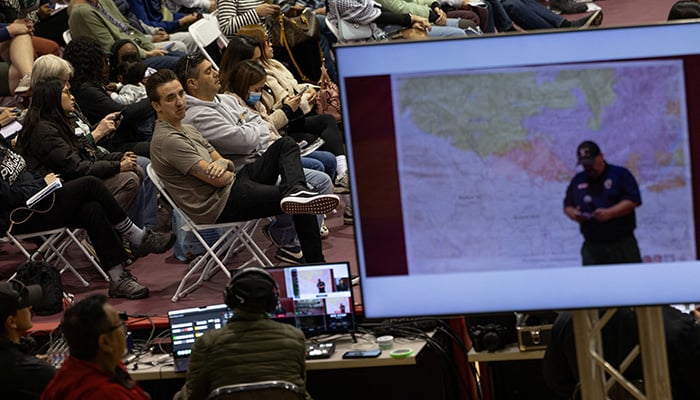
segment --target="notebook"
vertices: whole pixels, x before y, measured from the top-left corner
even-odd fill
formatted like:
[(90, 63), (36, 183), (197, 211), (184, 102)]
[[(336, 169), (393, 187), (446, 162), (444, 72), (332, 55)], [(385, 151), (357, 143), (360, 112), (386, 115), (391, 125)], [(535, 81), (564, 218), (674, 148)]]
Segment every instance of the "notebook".
[(228, 320), (232, 314), (231, 310), (224, 304), (218, 304), (202, 307), (173, 310), (168, 312), (168, 316), (173, 349), (174, 368), (176, 372), (182, 372), (187, 371), (189, 360), (193, 345), (197, 338), (204, 334), (207, 330), (221, 328)]

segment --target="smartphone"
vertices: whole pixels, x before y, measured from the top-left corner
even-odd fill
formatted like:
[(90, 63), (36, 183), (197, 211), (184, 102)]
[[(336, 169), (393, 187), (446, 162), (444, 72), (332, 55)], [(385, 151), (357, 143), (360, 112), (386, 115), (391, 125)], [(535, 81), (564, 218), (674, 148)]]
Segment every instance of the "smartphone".
[(308, 90), (310, 86), (311, 85), (306, 85), (295, 95), (298, 96), (302, 96), (304, 92)]
[(121, 110), (114, 116), (113, 121), (118, 121), (122, 118), (124, 111), (125, 110)]
[(344, 353), (342, 357), (343, 359), (366, 358), (375, 358), (379, 356), (382, 352), (381, 350), (377, 349), (378, 350), (358, 351), (349, 351)]
[(163, 50), (170, 51), (175, 45), (175, 43), (171, 43), (169, 44), (164, 47), (163, 46)]

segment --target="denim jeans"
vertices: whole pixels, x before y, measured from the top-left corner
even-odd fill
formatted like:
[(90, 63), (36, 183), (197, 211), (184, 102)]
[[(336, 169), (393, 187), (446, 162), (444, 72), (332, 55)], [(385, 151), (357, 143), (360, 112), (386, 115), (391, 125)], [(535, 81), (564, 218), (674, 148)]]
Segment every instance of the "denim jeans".
[(564, 18), (554, 13), (534, 0), (500, 0), (507, 13), (514, 22), (522, 28), (526, 30), (545, 29), (550, 29), (559, 28), (563, 22)]
[[(128, 212), (129, 216), (136, 225), (140, 227), (155, 227), (157, 224), (157, 191), (148, 174), (144, 174), (144, 176), (141, 187), (133, 203)], [(147, 167), (150, 163), (150, 159), (141, 156), (137, 156), (137, 163), (145, 172)]]
[[(431, 31), (427, 33), (429, 37), (466, 37), (467, 35), (464, 30), (457, 27), (458, 19), (448, 19), (448, 26), (439, 26), (433, 25)], [(454, 26), (449, 26), (451, 24)]]
[[(335, 155), (329, 152), (317, 150), (302, 158), (302, 166), (307, 169), (311, 169), (324, 172), (331, 178), (331, 180), (335, 179), (337, 164)], [(307, 177), (307, 183), (309, 178)]]

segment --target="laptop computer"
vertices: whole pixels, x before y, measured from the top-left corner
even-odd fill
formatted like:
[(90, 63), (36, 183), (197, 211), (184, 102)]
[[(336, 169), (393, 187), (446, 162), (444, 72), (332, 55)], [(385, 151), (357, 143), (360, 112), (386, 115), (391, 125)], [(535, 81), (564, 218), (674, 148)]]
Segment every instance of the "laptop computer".
[(211, 329), (218, 329), (225, 325), (232, 314), (231, 310), (224, 304), (217, 304), (208, 306), (174, 310), (168, 311), (168, 316), (173, 350), (174, 368), (176, 372), (182, 372), (187, 371), (189, 363), (189, 357), (191, 353), (194, 342), (207, 331)]

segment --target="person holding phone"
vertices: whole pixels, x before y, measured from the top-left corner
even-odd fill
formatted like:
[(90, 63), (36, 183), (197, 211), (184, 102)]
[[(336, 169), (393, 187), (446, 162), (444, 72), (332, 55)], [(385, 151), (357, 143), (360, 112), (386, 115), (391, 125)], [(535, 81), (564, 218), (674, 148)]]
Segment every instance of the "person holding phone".
[[(258, 61), (264, 68), (266, 73), (265, 84), (260, 94), (260, 99), (276, 128), (290, 136), (298, 142), (305, 140), (310, 144), (318, 138), (324, 139), (325, 143), (319, 149), (334, 154), (336, 158), (336, 176), (332, 177), (336, 188), (335, 193), (349, 193), (349, 184), (348, 169), (342, 134), (333, 116), (326, 114), (318, 114), (314, 112), (317, 93), (310, 85), (299, 83), (291, 72), (281, 63), (273, 58), (274, 52), (272, 45), (267, 36), (264, 26), (249, 26), (241, 30), (241, 35), (249, 37), (254, 40), (254, 44), (261, 50), (250, 57), (254, 61)], [(221, 71), (222, 91), (231, 92), (236, 77), (231, 72), (243, 58), (224, 54), (222, 60)], [(225, 63), (224, 60), (234, 60), (238, 58), (238, 62)], [(236, 50), (227, 48), (226, 52), (232, 52)]]
[(588, 140), (579, 144), (576, 151), (578, 162), (583, 170), (575, 175), (567, 188), (564, 203), (564, 212), (567, 217), (578, 224), (584, 239), (581, 249), (582, 265), (620, 264), (625, 263), (642, 263), (639, 246), (634, 234), (636, 223), (635, 209), (643, 204), (637, 180), (627, 168), (607, 163), (601, 150), (597, 143)]
[[(29, 168), (44, 174), (51, 172), (60, 174), (64, 179), (69, 180), (84, 176), (94, 176), (103, 180), (106, 187), (124, 210), (129, 210), (139, 191), (143, 178), (143, 171), (136, 161), (136, 155), (132, 152), (103, 152), (81, 136), (77, 136), (68, 116), (75, 111), (75, 101), (69, 90), (69, 85), (59, 78), (47, 78), (37, 84), (33, 90), (32, 101), (25, 118), (23, 129), (18, 133), (17, 150), (27, 161)], [(118, 113), (111, 113), (100, 122), (104, 130), (114, 131), (119, 123), (113, 119)]]

